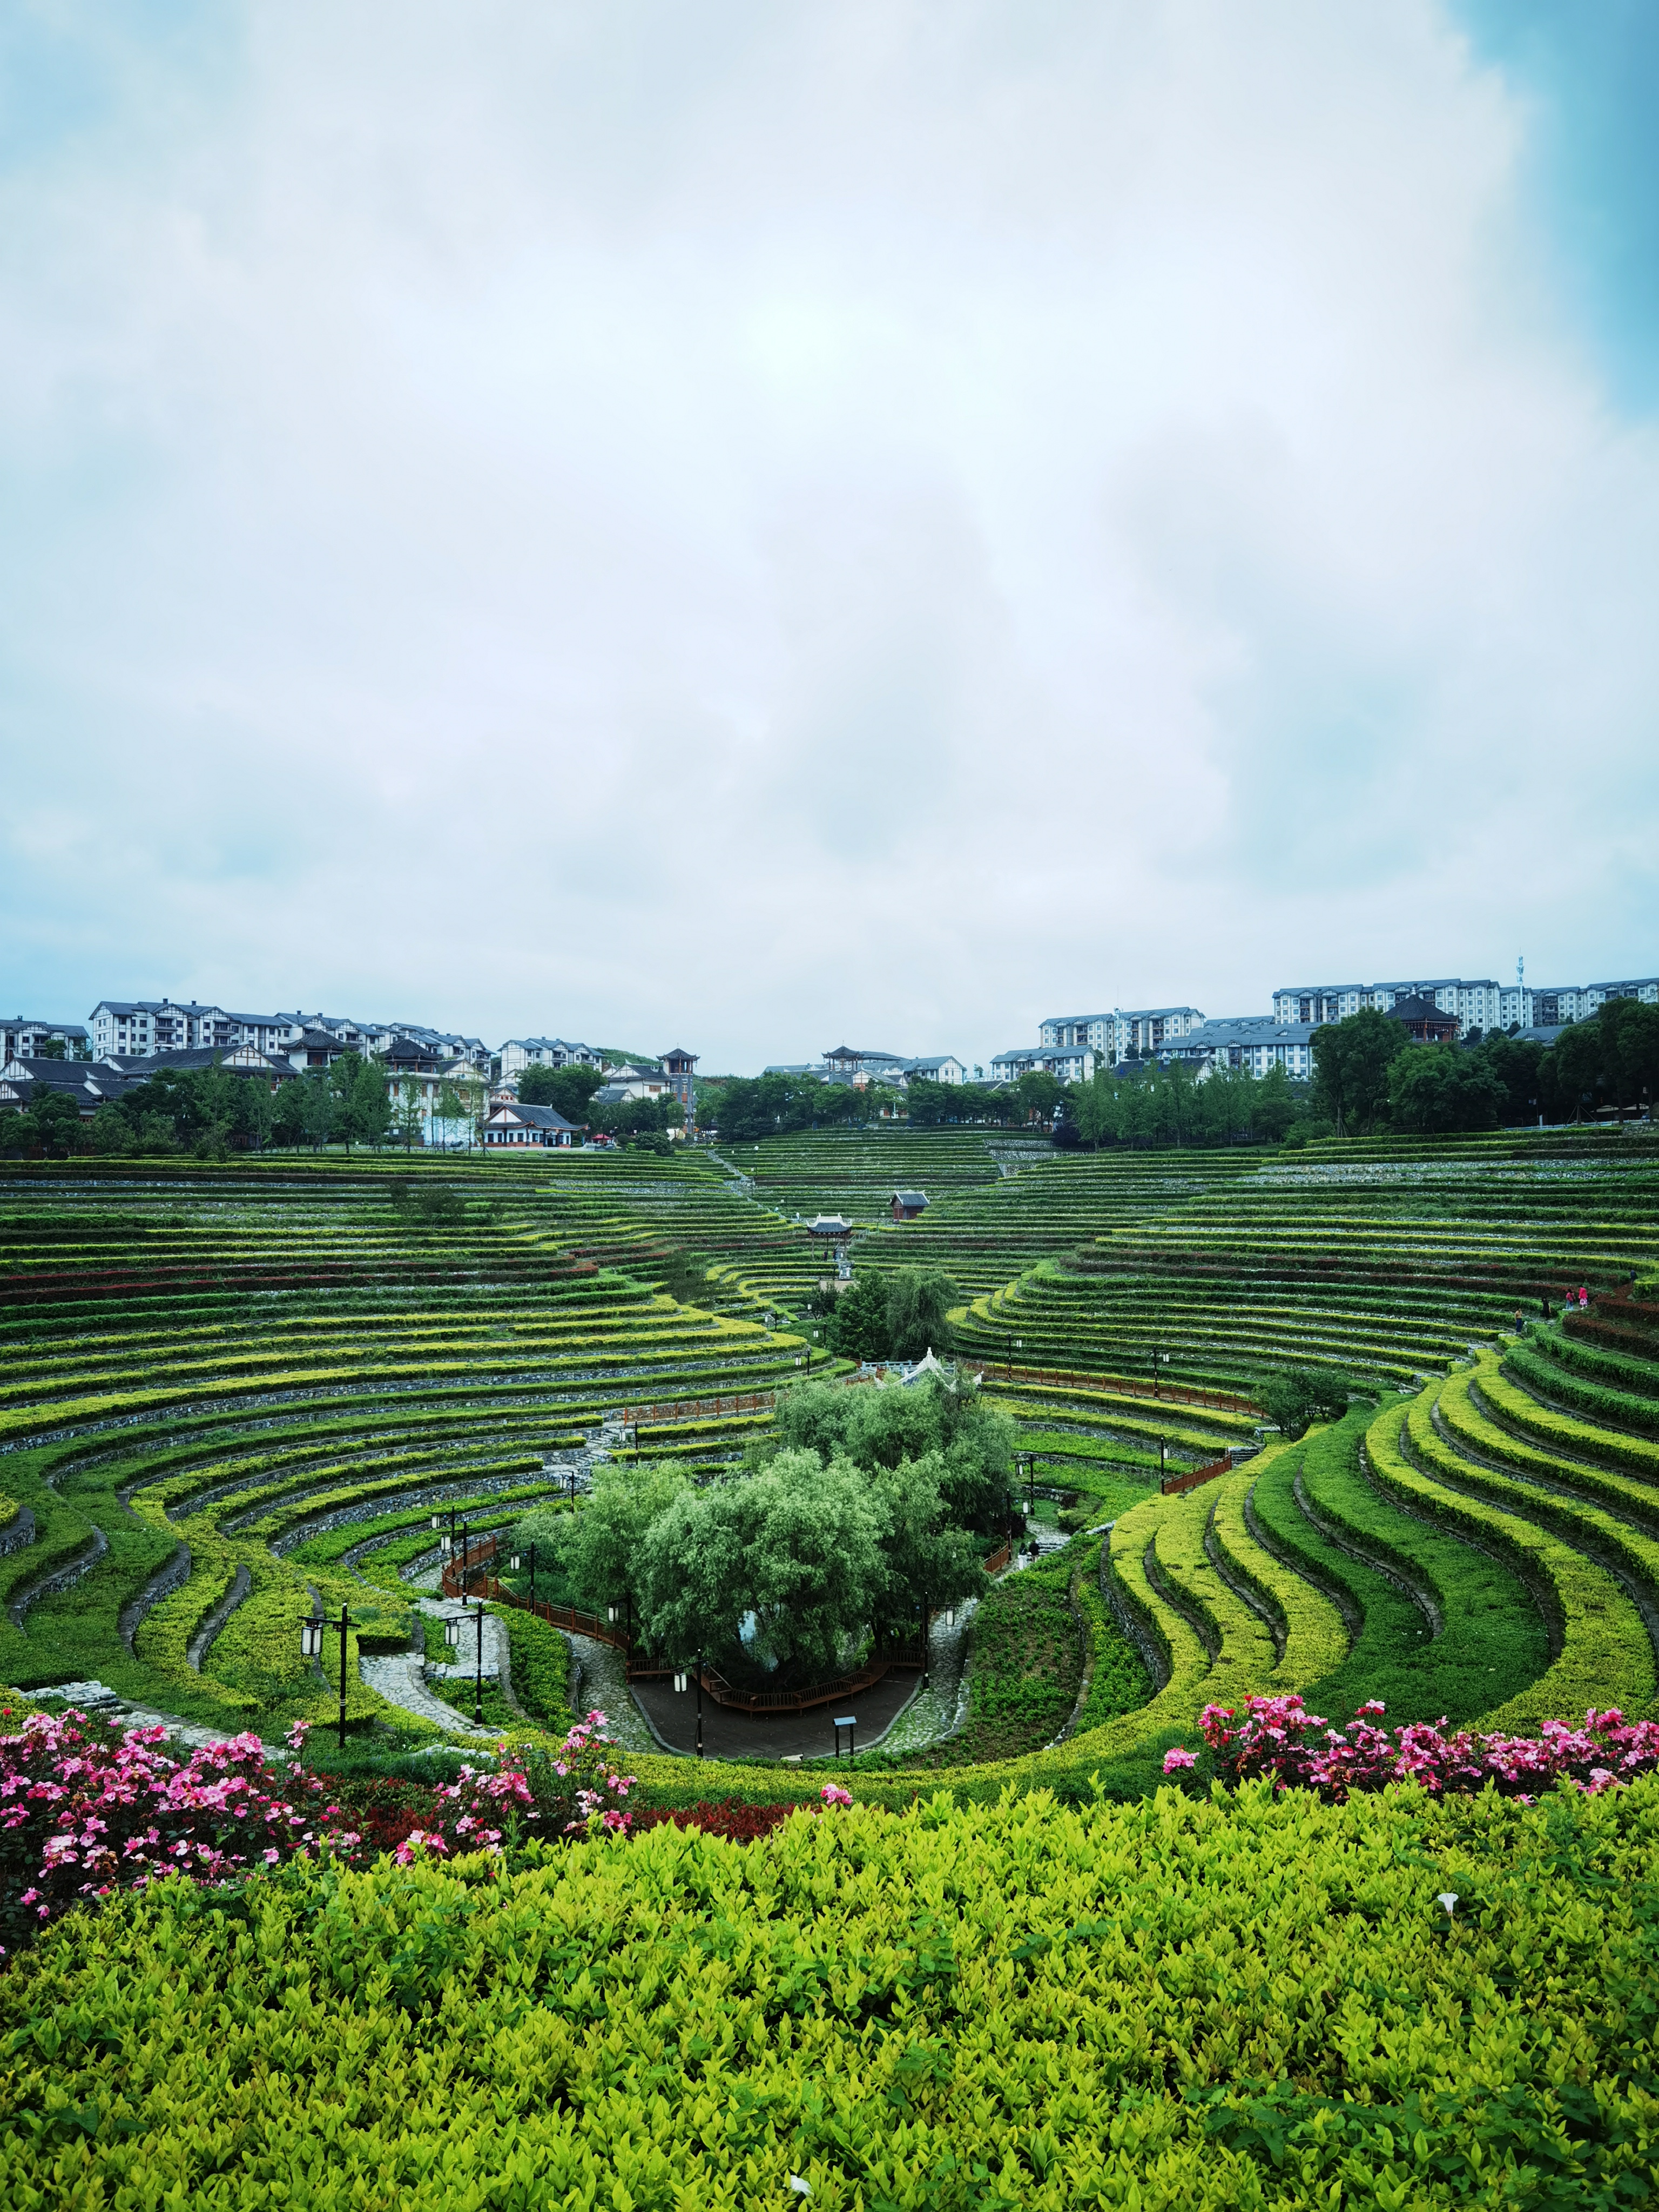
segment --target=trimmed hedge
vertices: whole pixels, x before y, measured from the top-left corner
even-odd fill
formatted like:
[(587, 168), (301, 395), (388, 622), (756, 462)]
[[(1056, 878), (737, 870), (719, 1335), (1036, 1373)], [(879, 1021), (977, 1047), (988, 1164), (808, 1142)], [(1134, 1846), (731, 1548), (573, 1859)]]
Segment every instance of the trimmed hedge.
[(1367, 1433), (1366, 1448), (1374, 1480), (1388, 1492), (1507, 1560), (1547, 1593), (1561, 1626), (1561, 1650), (1547, 1668), (1523, 1689), (1482, 1711), (1483, 1725), (1498, 1731), (1534, 1729), (1549, 1717), (1581, 1715), (1589, 1705), (1626, 1705), (1641, 1713), (1655, 1695), (1653, 1651), (1638, 1617), (1607, 1572), (1527, 1519), (1505, 1514), (1419, 1474), (1401, 1449), (1401, 1433), (1413, 1411), (1425, 1416), (1433, 1389), (1414, 1405), (1380, 1415)]
[(1265, 2212), (1270, 2207), (1606, 2209), (1646, 2200), (1659, 2159), (1651, 1865), (1659, 1845), (1659, 1788), (1525, 1807), (1493, 1797), (1431, 1801), (1407, 1789), (1330, 1808), (1298, 1791), (1066, 1808), (1041, 1796), (961, 1813), (934, 1801), (898, 1820), (862, 1809), (799, 1818), (742, 1845), (667, 1822), (633, 1841), (556, 1848), (519, 1873), (484, 1858), (355, 1874), (301, 1864), (227, 1895), (169, 1882), (55, 1925), (0, 1982), (10, 2066), (0, 2097), (0, 2160), (19, 2212), (163, 2212), (197, 2201), (217, 2212), (265, 2212), (274, 2196), (323, 2212), (419, 2203), (505, 2211), (683, 2212), (805, 2202), (837, 2212)]

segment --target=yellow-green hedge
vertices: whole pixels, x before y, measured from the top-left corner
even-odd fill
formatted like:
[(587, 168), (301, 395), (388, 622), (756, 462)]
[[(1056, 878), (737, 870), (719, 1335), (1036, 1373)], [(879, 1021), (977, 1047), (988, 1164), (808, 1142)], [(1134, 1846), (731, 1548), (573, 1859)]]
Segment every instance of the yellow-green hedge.
[(1404, 1456), (1400, 1440), (1414, 1416), (1423, 1427), (1439, 1385), (1431, 1385), (1411, 1406), (1386, 1411), (1366, 1431), (1366, 1451), (1374, 1479), (1383, 1493), (1501, 1558), (1551, 1596), (1559, 1621), (1562, 1648), (1548, 1668), (1524, 1690), (1480, 1717), (1479, 1727), (1494, 1732), (1534, 1729), (1547, 1718), (1578, 1719), (1589, 1705), (1619, 1705), (1634, 1715), (1644, 1715), (1655, 1695), (1653, 1650), (1636, 1610), (1607, 1571), (1530, 1522), (1455, 1492), (1419, 1473)]
[(1262, 2208), (1607, 2208), (1649, 2201), (1659, 2160), (1651, 1868), (1659, 1840), (1659, 1783), (1526, 1809), (1495, 1797), (1437, 1802), (1405, 1790), (1331, 1808), (1297, 1793), (1063, 1808), (1040, 1796), (986, 1808), (802, 1816), (747, 1847), (665, 1826), (631, 1842), (561, 1849), (514, 1876), (484, 1861), (349, 1875), (302, 1866), (227, 1898), (170, 1883), (59, 1923), (0, 1980), (0, 2174), (13, 2212), (264, 2212), (274, 2203), (324, 2212), (744, 2211), (801, 2203), (817, 2212), (1262, 2212)]
[(1305, 1689), (1339, 1666), (1349, 1652), (1349, 1638), (1340, 1612), (1330, 1598), (1256, 1544), (1244, 1516), (1249, 1493), (1259, 1474), (1287, 1447), (1281, 1442), (1218, 1484), (1213, 1514), (1213, 1540), (1231, 1569), (1267, 1601), (1278, 1615), (1285, 1632), (1285, 1650), (1274, 1673), (1274, 1690)]

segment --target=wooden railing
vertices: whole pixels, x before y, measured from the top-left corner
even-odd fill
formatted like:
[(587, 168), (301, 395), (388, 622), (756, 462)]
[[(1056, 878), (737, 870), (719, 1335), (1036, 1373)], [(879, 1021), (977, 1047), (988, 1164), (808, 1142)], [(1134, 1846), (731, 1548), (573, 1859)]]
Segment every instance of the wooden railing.
[(500, 1537), (493, 1534), (479, 1537), (444, 1565), (441, 1577), (441, 1590), (446, 1597), (492, 1601), (528, 1612), (557, 1629), (603, 1642), (627, 1653), (632, 1646), (628, 1632), (576, 1608), (526, 1598), (502, 1583), (495, 1571), (501, 1558)]
[(1253, 1414), (1257, 1409), (1252, 1398), (1229, 1392), (1200, 1389), (1192, 1386), (1101, 1374), (1078, 1373), (987, 1363), (980, 1371), (993, 1379), (1064, 1389), (1079, 1389), (1138, 1397), (1176, 1404), (1200, 1405), (1212, 1409)]
[(1230, 1456), (1224, 1456), (1176, 1475), (1167, 1477), (1160, 1482), (1160, 1494), (1169, 1495), (1184, 1492), (1232, 1470), (1233, 1463)]
[(622, 1408), (622, 1419), (625, 1425), (709, 1419), (772, 1411), (775, 1404), (775, 1392), (770, 1390), (725, 1395), (704, 1399), (680, 1400)]

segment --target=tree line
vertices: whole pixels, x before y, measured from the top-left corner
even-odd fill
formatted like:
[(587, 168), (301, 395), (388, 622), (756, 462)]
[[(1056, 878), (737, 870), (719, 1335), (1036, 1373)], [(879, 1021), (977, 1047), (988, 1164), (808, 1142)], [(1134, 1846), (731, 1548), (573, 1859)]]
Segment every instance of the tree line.
[(1630, 1000), (1607, 1000), (1591, 1020), (1566, 1026), (1551, 1046), (1495, 1030), (1462, 1043), (1413, 1044), (1398, 1020), (1371, 1008), (1315, 1030), (1312, 1105), (1316, 1119), (1339, 1133), (1368, 1133), (1387, 1127), (1418, 1133), (1479, 1130), (1532, 1122), (1578, 1121), (1607, 1109), (1650, 1115), (1659, 1091), (1659, 1008)]
[[(155, 1157), (187, 1153), (206, 1158), (226, 1158), (232, 1151), (286, 1147), (422, 1146), (428, 1130), (422, 1080), (390, 1081), (384, 1063), (348, 1050), (329, 1066), (284, 1079), (274, 1088), (263, 1074), (239, 1073), (217, 1062), (198, 1068), (161, 1068), (84, 1121), (73, 1093), (47, 1089), (26, 1109), (0, 1115), (0, 1157), (95, 1155)], [(531, 1067), (520, 1078), (520, 1097), (526, 1104), (548, 1104), (573, 1124), (650, 1149), (666, 1150), (667, 1131), (683, 1122), (683, 1110), (673, 1097), (632, 1100), (595, 1110), (588, 1102), (607, 1078), (596, 1069)], [(434, 1103), (436, 1115), (453, 1140), (482, 1144), (488, 1087), (477, 1079), (445, 1079)]]

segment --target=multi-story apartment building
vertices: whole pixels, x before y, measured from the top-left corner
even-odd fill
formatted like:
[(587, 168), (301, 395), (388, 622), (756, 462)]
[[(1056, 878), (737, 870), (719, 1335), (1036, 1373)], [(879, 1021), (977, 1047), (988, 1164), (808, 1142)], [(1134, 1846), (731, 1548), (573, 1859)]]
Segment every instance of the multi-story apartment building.
[(1530, 987), (1524, 994), (1528, 1011), (1521, 1018), (1522, 1026), (1547, 1028), (1592, 1018), (1602, 1005), (1620, 999), (1632, 999), (1645, 1004), (1659, 1003), (1659, 978), (1646, 978), (1575, 986)]
[(161, 1001), (100, 1001), (89, 1018), (94, 1056), (144, 1056), (164, 1050), (224, 1048), (245, 1042), (258, 1042), (236, 1034), (236, 1019), (218, 1006), (165, 1000)]
[(871, 1081), (902, 1086), (903, 1071), (912, 1057), (875, 1048), (856, 1048), (844, 1045), (826, 1050), (822, 1064), (829, 1077), (850, 1079), (856, 1087), (865, 1088)]
[(1390, 1013), (1399, 1000), (1420, 996), (1457, 1020), (1462, 1030), (1504, 1026), (1502, 987), (1493, 979), (1443, 978), (1417, 979), (1371, 983), (1327, 984), (1279, 988), (1273, 994), (1273, 1019), (1277, 1023), (1319, 1024), (1340, 1021), (1368, 1008)]
[(1213, 1018), (1184, 1035), (1166, 1049), (1165, 1057), (1183, 1059), (1203, 1077), (1214, 1069), (1246, 1069), (1259, 1079), (1275, 1066), (1282, 1066), (1293, 1080), (1310, 1079), (1314, 1071), (1311, 1042), (1315, 1022), (1280, 1023), (1259, 1016)]
[(61, 1046), (67, 1059), (84, 1059), (90, 1056), (90, 1042), (87, 1030), (83, 1025), (19, 1016), (0, 1024), (0, 1066), (14, 1059), (24, 1060), (48, 1054), (48, 1048), (54, 1044)]
[(1166, 1006), (1044, 1018), (1038, 1027), (1042, 1047), (1076, 1051), (1084, 1048), (1114, 1063), (1129, 1057), (1154, 1057), (1165, 1044), (1183, 1036), (1206, 1019), (1201, 1012), (1192, 1006)]
[(1039, 1024), (1039, 1040), (1041, 1046), (1054, 1048), (1089, 1048), (1103, 1056), (1110, 1048), (1114, 1016), (1109, 1013), (1047, 1018)]
[(499, 1050), (500, 1078), (504, 1082), (532, 1065), (557, 1069), (568, 1066), (603, 1067), (605, 1057), (599, 1049), (583, 1043), (547, 1037), (507, 1039)]
[(1035, 1070), (1049, 1073), (1062, 1082), (1089, 1081), (1104, 1056), (1088, 1045), (1040, 1045), (1032, 1048), (1015, 1048), (994, 1057), (989, 1064), (992, 1081), (1015, 1082), (1025, 1073)]
[(960, 1085), (967, 1079), (967, 1066), (953, 1055), (931, 1055), (908, 1060), (900, 1072), (900, 1080), (907, 1087), (911, 1081), (928, 1081), (946, 1085)]
[(1650, 978), (1596, 984), (1544, 987), (1527, 986), (1519, 974), (1514, 984), (1503, 985), (1491, 979), (1445, 978), (1357, 984), (1286, 987), (1273, 992), (1273, 1020), (1328, 1023), (1339, 1021), (1369, 1006), (1387, 1012), (1407, 997), (1423, 997), (1457, 1020), (1461, 1035), (1492, 1030), (1550, 1028), (1589, 1018), (1608, 1000), (1624, 997), (1659, 1004), (1659, 979)]
[(258, 1014), (228, 1011), (218, 1006), (167, 1000), (158, 1001), (100, 1001), (90, 1017), (92, 1051), (96, 1057), (146, 1057), (159, 1052), (188, 1049), (228, 1050), (247, 1045), (267, 1055), (286, 1057), (309, 1033), (327, 1036), (339, 1051), (354, 1050), (366, 1056), (386, 1057), (399, 1037), (414, 1038), (448, 1061), (463, 1060), (481, 1072), (488, 1072), (491, 1054), (480, 1040), (417, 1024), (367, 1021), (299, 1011)]

